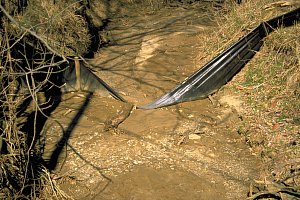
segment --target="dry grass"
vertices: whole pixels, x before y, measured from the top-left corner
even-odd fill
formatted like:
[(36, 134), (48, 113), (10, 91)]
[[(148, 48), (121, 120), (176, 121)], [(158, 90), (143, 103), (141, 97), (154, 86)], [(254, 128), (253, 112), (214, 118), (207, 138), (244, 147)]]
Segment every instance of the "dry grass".
[(221, 8), (211, 8), (215, 10), (211, 13), (216, 13), (211, 18), (219, 25), (216, 27), (214, 32), (210, 32), (206, 35), (200, 36), (199, 40), (200, 40), (203, 45), (202, 50), (211, 58), (222, 52), (225, 49), (235, 42), (240, 38), (248, 33), (262, 22), (270, 19), (278, 15), (285, 13), (289, 9), (281, 9), (265, 10), (266, 5), (274, 1), (270, 0), (258, 1), (251, 0), (243, 2), (240, 6), (231, 1), (225, 1), (225, 5)]
[(249, 144), (253, 147), (253, 151), (261, 155), (270, 164), (271, 170), (276, 170), (273, 166), (282, 165), (291, 162), (300, 162), (299, 158), (300, 148), (300, 137), (299, 133), (300, 117), (299, 113), (300, 109), (299, 81), (300, 63), (299, 51), (300, 37), (300, 26), (299, 25), (286, 29), (280, 29), (266, 38), (265, 45), (260, 52), (245, 69), (245, 76), (238, 80), (236, 84), (249, 88), (247, 91), (242, 91), (248, 100), (249, 109), (251, 114), (249, 117), (251, 123), (247, 135)]
[[(34, 1), (29, 1), (28, 5), (22, 14), (16, 16), (15, 19), (21, 24), (25, 27), (34, 31), (39, 35), (43, 37), (46, 42), (54, 49), (58, 52), (63, 55), (67, 55), (71, 56), (80, 55), (87, 51), (87, 49), (90, 44), (90, 37), (85, 19), (77, 13), (80, 7), (79, 1), (75, 0), (63, 1), (57, 1), (54, 4), (53, 1), (43, 0), (32, 0)], [(10, 26), (10, 32), (15, 32), (15, 34), (20, 31), (19, 28), (14, 25)]]
[[(5, 15), (1, 18), (2, 22), (0, 40), (0, 114), (0, 199), (35, 199), (40, 198), (40, 192), (45, 185), (53, 184), (53, 180), (47, 176), (48, 171), (45, 166), (42, 157), (42, 146), (39, 142), (39, 133), (37, 129), (38, 123), (38, 113), (43, 113), (45, 116), (37, 98), (38, 94), (44, 86), (53, 83), (48, 80), (52, 70), (64, 61), (66, 61), (64, 55), (77, 55), (85, 52), (89, 43), (89, 39), (86, 22), (75, 12), (78, 6), (77, 1), (61, 1), (54, 5), (53, 1), (39, 0), (34, 1), (30, 1), (28, 7), (22, 11), (18, 10), (18, 3), (21, 1), (5, 1), (5, 5), (1, 4), (1, 10)], [(26, 117), (24, 108), (28, 108), (26, 100), (34, 101), (31, 111), (28, 115), (33, 115), (32, 119), (21, 120)], [(27, 127), (22, 129), (23, 123), (32, 120), (32, 127)], [(62, 195), (55, 187), (52, 191), (57, 196)], [(22, 85), (20, 81), (20, 76), (27, 82)], [(41, 74), (37, 81), (35, 74)], [(28, 89), (24, 89), (25, 84), (27, 85)], [(57, 55), (62, 56), (58, 60)], [(31, 122), (25, 124), (30, 126)]]
[[(227, 91), (237, 94), (245, 101), (245, 111), (242, 115), (244, 120), (239, 129), (239, 133), (244, 137), (252, 152), (263, 159), (266, 165), (266, 176), (273, 177), (275, 181), (285, 180), (286, 177), (299, 174), (300, 168), (300, 69), (300, 24), (287, 28), (280, 28), (266, 37), (264, 45), (258, 53), (230, 83), (225, 87)], [(229, 4), (215, 16), (219, 25), (215, 32), (199, 38), (203, 43), (203, 50), (205, 55), (210, 55), (200, 59), (207, 61), (221, 52), (262, 22), (294, 9), (298, 6), (276, 7), (268, 6), (275, 1), (267, 0), (261, 1), (249, 0), (240, 5)], [(300, 180), (299, 175), (288, 180), (299, 186)], [(217, 42), (211, 43), (212, 40)]]

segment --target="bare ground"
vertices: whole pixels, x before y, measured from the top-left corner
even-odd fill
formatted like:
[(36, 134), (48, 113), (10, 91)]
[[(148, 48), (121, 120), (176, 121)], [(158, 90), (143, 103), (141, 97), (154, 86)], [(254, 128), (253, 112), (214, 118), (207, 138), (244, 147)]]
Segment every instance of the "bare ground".
[[(144, 105), (159, 97), (182, 81), (200, 67), (199, 55), (198, 36), (212, 31), (216, 28), (210, 16), (207, 4), (200, 5), (196, 3), (187, 8), (165, 8), (155, 11), (148, 8), (142, 9), (132, 8), (126, 13), (120, 13), (110, 24), (108, 28), (113, 45), (101, 49), (91, 62), (97, 75), (122, 94), (129, 103), (123, 103), (100, 94), (70, 93), (63, 96), (63, 100), (52, 115), (57, 121), (48, 121), (45, 133), (46, 144), (44, 158), (49, 160), (54, 167), (53, 176), (59, 187), (69, 198), (78, 199), (196, 199), (246, 199), (251, 182), (260, 177), (261, 163), (252, 155), (237, 132), (239, 126), (243, 121), (242, 113), (243, 103), (238, 97), (226, 92), (218, 93), (212, 97), (216, 100), (212, 103), (209, 99), (190, 102), (154, 110), (131, 110), (131, 105)], [(106, 126), (114, 117), (131, 111), (130, 115), (119, 127)], [(55, 144), (63, 144), (68, 143), (64, 149)]]

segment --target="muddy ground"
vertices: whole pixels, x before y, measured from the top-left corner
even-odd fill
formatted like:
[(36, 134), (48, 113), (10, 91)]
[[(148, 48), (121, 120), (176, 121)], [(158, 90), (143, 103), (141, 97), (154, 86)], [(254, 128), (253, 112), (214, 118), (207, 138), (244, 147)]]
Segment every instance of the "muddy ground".
[(225, 91), (213, 95), (214, 100), (205, 99), (154, 110), (145, 110), (133, 109), (127, 119), (117, 127), (109, 126), (110, 121), (116, 116), (124, 115), (131, 110), (131, 105), (145, 105), (169, 91), (201, 66), (201, 53), (199, 35), (211, 33), (217, 26), (211, 18), (210, 5), (197, 2), (186, 7), (167, 7), (154, 10), (150, 7), (138, 8), (133, 6), (115, 16), (106, 28), (112, 43), (106, 47), (101, 49), (90, 62), (96, 74), (122, 95), (130, 103), (123, 103), (112, 98), (105, 92), (99, 92), (93, 95), (85, 93), (70, 93), (63, 96), (63, 100), (51, 116), (57, 120), (48, 120), (44, 135), (46, 143), (44, 157), (53, 167), (53, 178), (67, 198), (80, 199), (127, 199), (171, 200), (214, 199), (246, 199), (252, 180), (260, 178), (261, 164), (244, 143), (237, 131), (243, 120), (242, 112), (243, 102), (236, 96)]

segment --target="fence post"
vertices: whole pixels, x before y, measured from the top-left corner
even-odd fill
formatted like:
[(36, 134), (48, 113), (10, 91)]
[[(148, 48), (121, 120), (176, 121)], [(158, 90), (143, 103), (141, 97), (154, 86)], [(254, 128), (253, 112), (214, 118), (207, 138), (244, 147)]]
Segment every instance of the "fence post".
[(74, 59), (75, 63), (75, 67), (76, 79), (76, 89), (77, 91), (81, 91), (81, 81), (80, 66), (80, 62), (78, 57), (75, 57)]

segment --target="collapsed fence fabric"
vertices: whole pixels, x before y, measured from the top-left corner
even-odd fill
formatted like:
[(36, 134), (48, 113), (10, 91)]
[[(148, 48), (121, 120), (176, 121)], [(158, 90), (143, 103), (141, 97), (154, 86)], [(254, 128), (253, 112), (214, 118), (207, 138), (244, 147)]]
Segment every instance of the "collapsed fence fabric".
[(230, 80), (255, 54), (259, 50), (263, 43), (263, 38), (279, 27), (286, 27), (294, 25), (298, 21), (300, 20), (300, 7), (290, 12), (262, 23), (254, 29), (247, 35), (242, 38), (209, 62), (189, 77), (189, 78), (166, 94), (148, 105), (140, 106), (137, 108), (144, 109), (150, 109), (173, 105), (178, 103), (201, 99), (205, 98), (216, 91)]
[(64, 70), (63, 75), (64, 88), (63, 86), (62, 88), (62, 92), (79, 91), (94, 92), (101, 91), (110, 95), (116, 99), (125, 102), (124, 98), (120, 95), (113, 89), (101, 79), (97, 76), (87, 67), (85, 65), (83, 62), (76, 59), (72, 59), (71, 61), (70, 59), (70, 66)]

